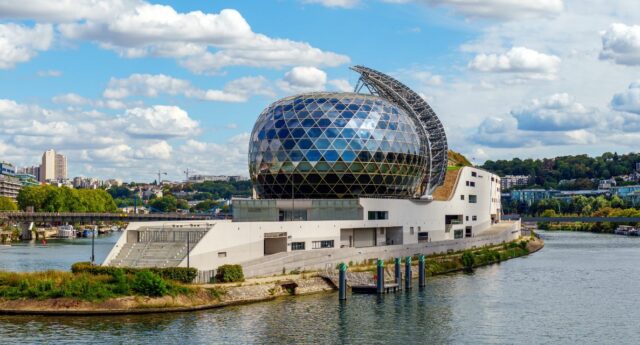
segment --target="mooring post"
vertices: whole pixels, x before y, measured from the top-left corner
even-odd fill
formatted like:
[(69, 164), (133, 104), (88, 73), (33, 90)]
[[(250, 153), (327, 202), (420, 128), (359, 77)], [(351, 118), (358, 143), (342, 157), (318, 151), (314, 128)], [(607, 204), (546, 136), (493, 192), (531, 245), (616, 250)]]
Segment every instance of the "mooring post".
[(341, 263), (339, 269), (339, 300), (346, 300), (346, 289), (347, 291), (346, 278), (347, 266), (345, 263)]
[(411, 278), (412, 280), (411, 273), (411, 256), (407, 256), (405, 259), (405, 289), (407, 290), (411, 289)]
[(419, 258), (419, 288), (423, 288), (426, 286), (425, 279), (426, 278), (425, 275), (426, 274), (425, 269), (425, 259), (424, 255), (420, 255)]
[(401, 279), (402, 281), (401, 272), (401, 259), (399, 258), (395, 258), (395, 268), (394, 266), (395, 283), (397, 284), (397, 288), (400, 289), (401, 289), (401, 283), (402, 285)]
[(379, 294), (383, 294), (384, 292), (384, 261), (380, 259), (378, 259), (377, 264), (377, 278), (376, 283), (377, 293)]

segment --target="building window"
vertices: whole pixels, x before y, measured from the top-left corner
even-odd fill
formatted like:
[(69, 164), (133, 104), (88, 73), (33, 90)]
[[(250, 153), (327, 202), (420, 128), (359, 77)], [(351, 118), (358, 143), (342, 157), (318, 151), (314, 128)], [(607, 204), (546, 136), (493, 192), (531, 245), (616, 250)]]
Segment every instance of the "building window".
[(305, 250), (305, 242), (292, 242), (291, 245), (291, 249), (292, 251), (297, 250)]
[(472, 216), (472, 221), (477, 221), (477, 216), (475, 215)]
[(384, 220), (388, 219), (388, 211), (368, 211), (368, 220)]
[(470, 185), (470, 181), (466, 181), (466, 186), (469, 186)]
[(465, 216), (465, 220), (468, 221), (469, 221), (469, 216)]
[(471, 181), (470, 180), (469, 184), (471, 187), (475, 187), (475, 182)]
[(410, 227), (410, 235), (414, 235), (414, 227)]
[(333, 248), (334, 246), (334, 240), (325, 240), (321, 241), (313, 241), (312, 244), (312, 248), (315, 249)]
[(477, 177), (477, 173), (474, 171), (472, 171), (471, 174), (472, 177)]
[(465, 199), (464, 195), (460, 195), (460, 200), (464, 200)]
[(469, 195), (469, 203), (477, 203), (477, 196), (475, 195)]
[(457, 229), (459, 230), (454, 230), (454, 239), (459, 239), (463, 238), (463, 230), (461, 229)]
[(218, 252), (218, 256), (219, 258), (223, 258), (227, 257), (227, 252)]

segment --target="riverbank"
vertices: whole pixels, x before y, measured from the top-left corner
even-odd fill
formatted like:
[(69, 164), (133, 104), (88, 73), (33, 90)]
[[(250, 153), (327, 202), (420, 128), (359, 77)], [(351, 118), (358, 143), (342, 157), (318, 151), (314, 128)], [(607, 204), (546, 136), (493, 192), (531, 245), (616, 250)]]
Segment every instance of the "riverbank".
[[(182, 312), (208, 309), (271, 300), (282, 296), (303, 295), (334, 291), (336, 288), (329, 274), (322, 272), (302, 272), (304, 273), (249, 279), (243, 283), (210, 284), (189, 286), (189, 290), (160, 297), (138, 296), (125, 296), (94, 301), (80, 300), (66, 297), (62, 298), (35, 299), (31, 298), (7, 299), (0, 299), (0, 314), (59, 315), (101, 315)], [(532, 237), (508, 243), (442, 255), (427, 256), (427, 276), (447, 274), (492, 264), (533, 253), (545, 246), (542, 240)], [(354, 282), (373, 281), (373, 266), (360, 265), (350, 268), (350, 281)], [(474, 257), (471, 267), (462, 257)], [(387, 277), (392, 277), (392, 265), (387, 265)], [(413, 277), (417, 277), (417, 266), (413, 265), (412, 270), (415, 270)]]

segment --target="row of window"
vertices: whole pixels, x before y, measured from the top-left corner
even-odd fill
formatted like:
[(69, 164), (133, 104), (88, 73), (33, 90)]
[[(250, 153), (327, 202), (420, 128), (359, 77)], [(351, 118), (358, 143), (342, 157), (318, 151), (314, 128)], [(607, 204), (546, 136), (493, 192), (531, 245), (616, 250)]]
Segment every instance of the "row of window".
[[(334, 246), (334, 240), (323, 240), (319, 241), (313, 241), (312, 244), (312, 249), (318, 249), (333, 248)], [(305, 242), (292, 242), (291, 245), (291, 249), (292, 251), (297, 250), (305, 250)]]
[[(477, 203), (477, 195), (469, 195), (468, 198), (468, 202), (471, 203)], [(465, 200), (465, 195), (461, 194), (463, 195), (460, 195), (460, 200)]]
[(474, 181), (466, 181), (466, 186), (472, 187), (476, 187), (474, 186), (476, 185)]
[(388, 211), (368, 211), (368, 220), (384, 220), (388, 219)]

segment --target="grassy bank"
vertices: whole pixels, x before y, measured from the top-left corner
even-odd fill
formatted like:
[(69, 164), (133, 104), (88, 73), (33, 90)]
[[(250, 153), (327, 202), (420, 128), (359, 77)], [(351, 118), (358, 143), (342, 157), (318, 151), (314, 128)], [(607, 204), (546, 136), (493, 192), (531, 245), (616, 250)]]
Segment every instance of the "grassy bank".
[[(604, 233), (608, 233), (613, 234), (615, 230), (620, 224), (608, 222), (591, 223), (577, 222), (539, 222), (537, 225), (538, 229), (552, 231), (574, 231), (583, 232)], [(637, 226), (637, 223), (628, 223), (624, 225), (630, 225)]]
[(69, 298), (84, 301), (103, 301), (108, 299), (126, 296), (137, 296), (160, 297), (167, 296), (188, 295), (194, 292), (192, 288), (174, 281), (165, 279), (148, 270), (141, 270), (133, 274), (128, 274), (121, 270), (113, 270), (113, 274), (93, 274), (84, 272), (78, 273), (55, 271), (34, 272), (30, 273), (0, 272), (0, 298), (7, 300), (26, 299), (35, 299), (39, 300), (61, 298)]

